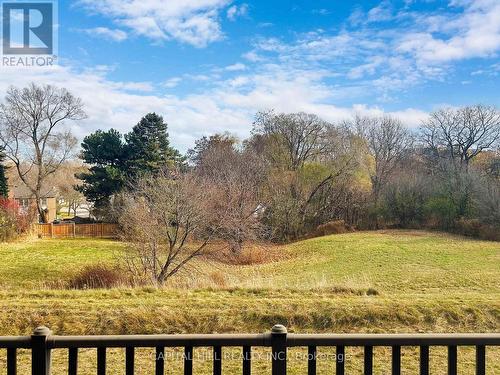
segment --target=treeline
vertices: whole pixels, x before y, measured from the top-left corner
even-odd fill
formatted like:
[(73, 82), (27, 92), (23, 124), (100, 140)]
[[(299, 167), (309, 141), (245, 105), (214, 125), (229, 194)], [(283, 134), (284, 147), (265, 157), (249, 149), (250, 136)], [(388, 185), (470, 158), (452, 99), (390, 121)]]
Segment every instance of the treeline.
[[(240, 254), (244, 243), (250, 241), (290, 241), (306, 237), (356, 229), (399, 228), (426, 228), (446, 230), (500, 241), (500, 113), (496, 107), (478, 106), (444, 109), (432, 113), (419, 129), (409, 130), (395, 117), (355, 117), (332, 125), (315, 115), (302, 113), (282, 114), (271, 111), (257, 113), (250, 138), (241, 141), (229, 134), (216, 134), (200, 138), (184, 157), (170, 145), (166, 124), (161, 116), (153, 113), (147, 115), (126, 135), (113, 130), (98, 131), (84, 138), (79, 155), (83, 168), (70, 167), (78, 143), (66, 124), (86, 118), (83, 102), (63, 88), (32, 84), (24, 88), (11, 87), (0, 107), (0, 155), (30, 193), (40, 221), (48, 220), (42, 201), (44, 188), (65, 180), (60, 189), (68, 200), (68, 207), (75, 211), (83, 198), (72, 191), (72, 183), (92, 206), (93, 214), (100, 219), (120, 222), (128, 251), (124, 260), (135, 279), (161, 284), (182, 270), (194, 257), (211, 252), (226, 258)], [(21, 214), (17, 203), (7, 199), (0, 202), (0, 239), (9, 239), (26, 230), (32, 221), (29, 214)], [(6, 181), (0, 168), (0, 194), (7, 194)], [(77, 168), (76, 182), (72, 176)]]
[[(390, 116), (374, 117), (357, 116), (333, 125), (315, 115), (302, 113), (284, 114), (269, 111), (256, 114), (251, 137), (242, 141), (229, 134), (216, 134), (199, 139), (184, 158), (169, 145), (166, 125), (160, 116), (150, 113), (124, 138), (116, 131), (99, 131), (85, 138), (81, 155), (84, 161), (91, 165), (90, 172), (79, 176), (84, 181), (81, 190), (101, 215), (113, 215), (116, 220), (128, 202), (140, 195), (172, 200), (179, 199), (179, 191), (189, 187), (182, 197), (198, 204), (200, 216), (205, 216), (204, 233), (227, 241), (237, 251), (245, 240), (262, 239), (277, 241), (290, 241), (330, 230), (371, 229), (392, 227), (409, 228), (434, 228), (492, 239), (500, 239), (500, 113), (496, 108), (478, 105), (464, 108), (437, 110), (419, 129), (409, 130), (396, 118)], [(142, 209), (151, 213), (159, 203), (150, 198)], [(162, 195), (150, 190), (166, 180)], [(118, 193), (135, 190), (128, 198)], [(176, 185), (179, 190), (176, 197), (171, 196)], [(195, 186), (203, 186), (203, 191), (196, 191)], [(170, 221), (183, 221), (179, 216)]]

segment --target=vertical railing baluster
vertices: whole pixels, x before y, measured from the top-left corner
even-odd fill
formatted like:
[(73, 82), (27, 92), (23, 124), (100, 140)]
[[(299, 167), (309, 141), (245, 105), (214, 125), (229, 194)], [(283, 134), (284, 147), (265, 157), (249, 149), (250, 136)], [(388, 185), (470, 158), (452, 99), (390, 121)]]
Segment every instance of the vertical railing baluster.
[(486, 355), (485, 346), (483, 345), (478, 345), (480, 346), (476, 346), (476, 375), (485, 375), (486, 373)]
[(192, 375), (193, 373), (193, 347), (185, 347), (184, 364), (184, 375)]
[(309, 346), (308, 349), (308, 375), (316, 375), (317, 371), (317, 364), (316, 360), (317, 354), (317, 350), (316, 346)]
[(222, 373), (222, 348), (219, 346), (217, 346), (213, 348), (213, 375), (221, 375)]
[(448, 375), (457, 375), (457, 346), (448, 346)]
[(392, 349), (392, 375), (401, 375), (401, 347), (399, 346), (393, 346)]
[(164, 375), (165, 352), (165, 347), (157, 347), (156, 350), (156, 354), (155, 361), (156, 359), (155, 371), (155, 375)]
[(126, 375), (134, 375), (135, 355), (135, 348), (133, 347), (126, 347)]
[(97, 348), (97, 375), (106, 375), (106, 348), (104, 347), (101, 347)]
[(373, 373), (373, 346), (365, 346), (364, 349), (364, 375), (372, 375)]
[(251, 375), (251, 359), (252, 355), (250, 346), (244, 346), (243, 349), (243, 365), (242, 363), (243, 369), (243, 375)]
[(344, 375), (345, 371), (345, 347), (343, 346), (337, 346), (336, 349), (336, 375)]
[(420, 349), (420, 375), (429, 375), (429, 347), (427, 346), (421, 346)]
[(282, 325), (275, 325), (272, 329), (271, 334), (272, 356), (272, 375), (286, 375), (287, 371), (287, 329)]
[(68, 375), (77, 375), (78, 361), (78, 348), (70, 348), (68, 351)]
[(51, 331), (46, 327), (43, 326), (36, 328), (31, 337), (32, 353), (32, 375), (50, 375), (51, 369), (51, 351), (47, 345), (47, 338), (51, 335)]
[(16, 375), (17, 373), (17, 352), (16, 348), (8, 348), (7, 351), (7, 375)]

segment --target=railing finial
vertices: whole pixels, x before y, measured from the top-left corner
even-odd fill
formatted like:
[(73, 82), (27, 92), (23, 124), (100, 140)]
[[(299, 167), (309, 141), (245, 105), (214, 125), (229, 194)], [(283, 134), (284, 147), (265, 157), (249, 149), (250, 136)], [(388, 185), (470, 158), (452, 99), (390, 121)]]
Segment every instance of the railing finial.
[(47, 336), (51, 335), (52, 332), (51, 331), (48, 327), (44, 326), (39, 326), (34, 330), (32, 335), (35, 336)]
[(271, 332), (272, 359), (272, 375), (286, 375), (287, 371), (287, 330), (285, 326), (280, 324), (273, 326)]
[(32, 375), (51, 375), (51, 350), (48, 346), (48, 342), (47, 341), (52, 332), (49, 328), (44, 326), (40, 326), (34, 330), (31, 337), (32, 359)]
[(273, 326), (271, 332), (274, 334), (285, 334), (287, 333), (287, 329), (284, 325), (278, 324)]

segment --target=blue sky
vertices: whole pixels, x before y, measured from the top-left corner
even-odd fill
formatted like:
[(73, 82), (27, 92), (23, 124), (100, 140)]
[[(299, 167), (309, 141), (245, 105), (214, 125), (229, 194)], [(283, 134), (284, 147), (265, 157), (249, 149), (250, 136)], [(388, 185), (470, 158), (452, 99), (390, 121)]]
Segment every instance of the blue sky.
[(51, 68), (0, 68), (0, 95), (11, 85), (23, 85), (31, 81), (65, 86), (84, 100), (89, 118), (82, 123), (72, 125), (76, 134), (81, 137), (96, 129), (113, 127), (126, 132), (147, 112), (155, 111), (163, 115), (168, 123), (174, 145), (185, 151), (199, 136), (227, 130), (243, 137), (248, 136), (255, 111), (273, 108), (278, 111), (302, 111), (315, 113), (330, 121), (338, 121), (356, 113), (376, 115), (390, 113), (401, 118), (408, 126), (416, 127), (429, 112), (441, 106), (456, 106), (479, 103), (500, 106), (500, 0), (486, 0), (326, 1), (136, 0), (79, 0), (59, 2), (59, 65)]

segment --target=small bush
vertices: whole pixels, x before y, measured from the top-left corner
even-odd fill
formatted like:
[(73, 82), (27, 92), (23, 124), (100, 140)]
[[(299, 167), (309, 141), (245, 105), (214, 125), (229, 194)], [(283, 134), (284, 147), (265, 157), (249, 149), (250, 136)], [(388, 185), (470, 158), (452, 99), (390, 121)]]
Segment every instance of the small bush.
[(469, 219), (461, 218), (455, 222), (454, 232), (467, 236), (472, 237), (488, 240), (496, 241), (500, 241), (500, 229), (498, 226), (490, 225), (482, 223), (479, 219)]
[(455, 231), (460, 234), (467, 236), (474, 237), (479, 237), (482, 225), (480, 221), (477, 219), (469, 219), (461, 218), (455, 222)]
[(352, 231), (352, 228), (346, 225), (344, 220), (335, 220), (318, 226), (315, 230), (308, 235), (307, 238), (319, 237), (324, 236), (335, 234), (339, 234), (346, 233)]
[(130, 286), (130, 282), (122, 274), (119, 270), (100, 265), (92, 265), (84, 268), (75, 276), (69, 281), (69, 289), (106, 289), (123, 286)]
[(482, 239), (493, 241), (500, 241), (500, 226), (487, 225), (483, 225), (479, 230), (479, 237)]
[(230, 265), (252, 265), (269, 263), (283, 259), (286, 256), (281, 252), (279, 248), (263, 244), (251, 243), (246, 243), (239, 252), (235, 252), (221, 244), (218, 246), (213, 246), (211, 250), (204, 255), (207, 259)]

